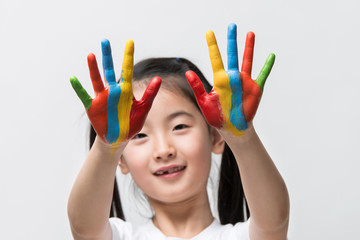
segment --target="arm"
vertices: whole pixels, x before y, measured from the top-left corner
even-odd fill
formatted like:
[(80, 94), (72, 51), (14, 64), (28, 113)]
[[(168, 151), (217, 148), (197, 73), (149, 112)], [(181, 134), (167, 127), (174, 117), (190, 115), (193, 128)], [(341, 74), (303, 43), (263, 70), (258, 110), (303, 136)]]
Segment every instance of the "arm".
[(91, 98), (75, 77), (70, 79), (72, 85), (75, 91), (86, 108), (87, 114), (94, 128), (97, 133), (97, 137), (91, 150), (75, 182), (69, 198), (68, 207), (68, 214), (74, 239), (111, 239), (111, 229), (108, 221), (113, 191), (115, 174), (121, 155), (129, 139), (141, 129), (154, 98), (160, 86), (161, 82), (161, 78), (154, 78), (149, 84), (142, 98), (138, 101), (133, 96), (131, 82), (132, 78), (134, 46), (132, 40), (126, 43), (120, 84), (116, 82), (113, 67), (110, 44), (107, 40), (102, 41), (103, 64), (105, 79), (105, 87), (102, 81), (99, 72), (94, 54), (89, 54), (88, 58), (88, 62), (90, 74), (95, 93), (95, 99)]
[(112, 234), (108, 219), (111, 205), (113, 192), (115, 175), (121, 154), (127, 142), (125, 142), (114, 148), (104, 142), (97, 136), (95, 141), (80, 171), (71, 191), (68, 203), (68, 215), (74, 239), (78, 240), (93, 239), (111, 239)]
[(250, 233), (252, 239), (286, 239), (289, 216), (289, 201), (286, 187), (282, 178), (253, 128), (252, 121), (259, 104), (266, 79), (270, 72), (275, 59), (274, 54), (270, 54), (256, 81), (251, 79), (251, 73), (254, 43), (254, 34), (248, 32), (241, 73), (239, 72), (238, 63), (236, 33), (236, 25), (230, 24), (228, 31), (228, 71), (225, 71), (213, 31), (207, 32), (207, 40), (214, 77), (214, 88), (208, 95), (194, 72), (187, 72), (186, 76), (193, 89), (200, 107), (209, 124), (217, 128), (233, 152), (237, 162), (241, 176), (244, 190), (251, 214)]
[(267, 152), (251, 123), (242, 138), (235, 137), (227, 132), (220, 130), (222, 135), (234, 154), (238, 165), (246, 198), (248, 203), (251, 215), (250, 230), (251, 239), (286, 239), (289, 219), (289, 199), (286, 186), (281, 176), (271, 158)]

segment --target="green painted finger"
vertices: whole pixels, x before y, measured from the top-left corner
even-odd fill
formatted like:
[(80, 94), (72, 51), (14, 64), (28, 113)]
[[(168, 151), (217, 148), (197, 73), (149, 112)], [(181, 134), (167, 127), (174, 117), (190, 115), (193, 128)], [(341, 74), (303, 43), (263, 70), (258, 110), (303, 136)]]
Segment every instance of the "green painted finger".
[(259, 74), (257, 79), (255, 81), (261, 90), (262, 92), (266, 81), (270, 73), (275, 61), (275, 55), (274, 53), (270, 53), (264, 65)]
[(89, 108), (90, 109), (92, 101), (92, 99), (90, 96), (82, 86), (78, 79), (74, 76), (71, 76), (70, 79), (71, 84), (76, 93), (84, 105), (88, 112)]

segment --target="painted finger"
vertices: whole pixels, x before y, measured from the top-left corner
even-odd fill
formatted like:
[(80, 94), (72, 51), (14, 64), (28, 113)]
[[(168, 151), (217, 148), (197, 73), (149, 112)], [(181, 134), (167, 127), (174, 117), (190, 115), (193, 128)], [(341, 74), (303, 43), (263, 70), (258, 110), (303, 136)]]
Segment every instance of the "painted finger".
[(266, 81), (270, 73), (275, 61), (275, 55), (274, 53), (270, 53), (261, 71), (260, 72), (258, 77), (255, 82), (256, 82), (261, 90), (262, 92)]
[(254, 46), (255, 38), (255, 34), (252, 32), (248, 32), (247, 35), (246, 39), (244, 52), (243, 57), (242, 67), (241, 72), (245, 73), (251, 76), (253, 59)]
[(104, 85), (101, 79), (100, 73), (99, 72), (97, 63), (95, 55), (92, 53), (90, 53), (87, 57), (88, 64), (90, 75), (90, 76), (94, 90), (96, 95), (104, 90)]
[(92, 101), (92, 99), (90, 96), (82, 86), (81, 84), (75, 76), (71, 76), (70, 79), (71, 84), (76, 93), (82, 102), (88, 112), (89, 108), (90, 109)]
[(141, 99), (138, 101), (134, 99), (134, 101), (131, 109), (130, 118), (130, 124), (128, 137), (130, 138), (140, 131), (145, 121), (147, 115), (150, 109), (154, 99), (160, 87), (161, 83), (161, 78), (159, 77), (154, 77), (150, 82), (145, 90), (143, 95)]
[(194, 71), (187, 71), (185, 74), (186, 77), (195, 95), (199, 103), (199, 100), (205, 98), (207, 95), (207, 93), (201, 81)]
[(237, 28), (235, 24), (230, 24), (228, 27), (228, 36), (227, 34), (228, 41), (227, 46), (228, 66), (228, 70), (231, 70), (238, 71), (238, 59), (237, 40)]
[(133, 61), (134, 47), (134, 43), (132, 40), (128, 40), (126, 43), (123, 62), (122, 68), (121, 77), (120, 81), (122, 82), (123, 81), (127, 83), (131, 83), (132, 79), (133, 71)]
[(209, 51), (210, 59), (213, 71), (213, 73), (215, 73), (219, 71), (223, 71), (224, 69), (222, 60), (221, 56), (217, 43), (215, 36), (213, 32), (214, 31), (209, 30), (206, 34), (207, 43)]
[(113, 65), (113, 61), (111, 52), (111, 48), (109, 40), (105, 39), (101, 41), (102, 49), (103, 63), (103, 67), (105, 78), (105, 79), (109, 84), (113, 84), (116, 83), (115, 76), (114, 68)]
[[(152, 103), (161, 85), (162, 80), (161, 79), (160, 77), (154, 77), (150, 82), (147, 87), (145, 91), (144, 92), (143, 96), (140, 101), (143, 102), (145, 102), (151, 106)], [(148, 108), (147, 111), (149, 110)]]

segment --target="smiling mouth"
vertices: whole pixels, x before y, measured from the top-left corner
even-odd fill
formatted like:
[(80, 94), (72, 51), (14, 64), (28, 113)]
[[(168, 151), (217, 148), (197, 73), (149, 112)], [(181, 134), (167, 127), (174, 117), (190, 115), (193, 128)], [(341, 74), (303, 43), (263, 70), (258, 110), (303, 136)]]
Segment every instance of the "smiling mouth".
[(161, 170), (154, 173), (155, 176), (160, 176), (173, 173), (182, 171), (183, 170), (187, 167), (185, 166), (180, 166), (176, 167), (164, 170)]

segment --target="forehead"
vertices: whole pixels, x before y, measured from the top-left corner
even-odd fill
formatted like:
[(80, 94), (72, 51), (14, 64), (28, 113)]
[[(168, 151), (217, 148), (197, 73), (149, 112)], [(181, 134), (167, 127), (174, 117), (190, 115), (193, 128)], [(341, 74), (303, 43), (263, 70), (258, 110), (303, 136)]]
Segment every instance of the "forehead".
[[(167, 87), (160, 86), (160, 88), (154, 99), (153, 106), (154, 104), (155, 103), (160, 101), (160, 102), (166, 105), (172, 105), (177, 103), (181, 104), (185, 102), (189, 103), (193, 103), (186, 97), (178, 90), (174, 89), (174, 90), (166, 88)], [(147, 87), (142, 85), (138, 85), (134, 87), (133, 88), (133, 94), (136, 99), (136, 100), (140, 100), (143, 96), (146, 88)]]
[[(186, 97), (178, 91), (172, 91), (161, 86), (155, 98), (148, 114), (147, 120), (151, 119), (155, 119), (159, 120), (163, 117), (167, 118), (166, 117), (173, 114), (177, 112), (183, 112), (188, 113), (193, 116), (197, 118), (198, 117), (203, 118), (201, 113), (197, 107), (190, 99)], [(141, 99), (145, 90), (145, 86), (142, 87), (138, 86), (133, 89), (133, 94), (137, 100)]]
[[(189, 98), (192, 102), (194, 99), (194, 103), (196, 103), (195, 97), (193, 92), (185, 76), (182, 77), (177, 75), (169, 75), (165, 76), (160, 76), (162, 81), (160, 89), (165, 89), (174, 93), (176, 93), (184, 96)], [(145, 90), (146, 86), (147, 87), (154, 76), (150, 77), (146, 77), (141, 79), (134, 79), (132, 83), (133, 85), (133, 89), (135, 89), (139, 88)]]

